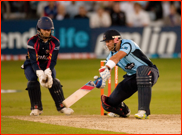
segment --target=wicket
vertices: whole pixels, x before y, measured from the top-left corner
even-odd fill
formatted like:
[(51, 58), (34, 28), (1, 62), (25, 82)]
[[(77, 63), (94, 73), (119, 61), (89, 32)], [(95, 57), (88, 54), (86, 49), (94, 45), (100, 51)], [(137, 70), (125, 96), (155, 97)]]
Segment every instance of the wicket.
[[(115, 88), (118, 84), (118, 66), (115, 66), (115, 71), (114, 69), (115, 73)], [(110, 96), (111, 92), (111, 75), (110, 78), (108, 80), (108, 96)], [(103, 67), (106, 61), (105, 60), (101, 60), (100, 65), (102, 67)], [(101, 115), (104, 115), (104, 110), (102, 106), (102, 102), (101, 104)], [(104, 93), (104, 89), (101, 89), (101, 95), (105, 94)]]

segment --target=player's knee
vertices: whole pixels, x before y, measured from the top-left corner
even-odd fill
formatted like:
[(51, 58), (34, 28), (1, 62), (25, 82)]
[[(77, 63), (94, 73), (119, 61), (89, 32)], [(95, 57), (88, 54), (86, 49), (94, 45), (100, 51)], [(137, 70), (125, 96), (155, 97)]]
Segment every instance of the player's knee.
[(40, 88), (40, 83), (37, 81), (28, 81), (26, 90), (36, 89)]
[(109, 110), (110, 112), (112, 107), (106, 103), (106, 101), (108, 97), (104, 95), (102, 95), (101, 98), (102, 105), (103, 109), (109, 112)]
[(152, 85), (152, 76), (140, 76), (136, 78), (137, 82), (137, 85), (140, 87), (151, 87)]
[(54, 77), (53, 82), (52, 88), (60, 87), (61, 89), (63, 86), (61, 84), (59, 79), (55, 78)]
[(142, 66), (138, 67), (136, 74), (137, 78), (136, 76), (137, 85), (147, 87), (145, 86), (151, 87), (152, 85), (152, 72), (150, 68), (151, 67), (145, 66)]
[(119, 117), (128, 117), (128, 115), (130, 112), (128, 107), (124, 104), (123, 108), (122, 106), (114, 107), (111, 106), (107, 104), (107, 99), (108, 97), (104, 95), (102, 95), (101, 98), (102, 106), (105, 111), (110, 112), (116, 113), (117, 114), (121, 116)]
[(53, 84), (51, 88), (49, 88), (50, 93), (55, 102), (57, 110), (60, 111), (63, 107), (64, 109), (64, 104), (63, 106), (62, 101), (65, 99), (64, 96), (61, 83), (60, 83), (59, 79), (55, 79), (57, 78), (53, 79)]

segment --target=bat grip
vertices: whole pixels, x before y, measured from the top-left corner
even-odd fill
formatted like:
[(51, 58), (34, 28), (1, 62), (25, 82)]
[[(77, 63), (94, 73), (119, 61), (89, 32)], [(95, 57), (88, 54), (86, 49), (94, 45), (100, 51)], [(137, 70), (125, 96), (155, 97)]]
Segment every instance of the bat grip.
[(94, 82), (93, 80), (94, 84), (96, 84), (96, 82), (100, 79), (102, 79), (102, 77), (97, 78)]

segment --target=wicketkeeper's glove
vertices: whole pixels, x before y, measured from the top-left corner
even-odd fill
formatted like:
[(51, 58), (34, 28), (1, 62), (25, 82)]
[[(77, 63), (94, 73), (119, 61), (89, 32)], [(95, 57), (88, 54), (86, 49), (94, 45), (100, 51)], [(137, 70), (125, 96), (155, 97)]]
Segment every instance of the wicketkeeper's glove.
[(53, 83), (52, 72), (50, 69), (51, 68), (47, 68), (44, 72), (46, 76), (47, 74), (47, 80), (46, 84), (45, 84), (47, 88), (51, 88)]
[(46, 85), (47, 76), (45, 74), (43, 70), (36, 70), (36, 75), (37, 75), (39, 79), (40, 85), (47, 88)]

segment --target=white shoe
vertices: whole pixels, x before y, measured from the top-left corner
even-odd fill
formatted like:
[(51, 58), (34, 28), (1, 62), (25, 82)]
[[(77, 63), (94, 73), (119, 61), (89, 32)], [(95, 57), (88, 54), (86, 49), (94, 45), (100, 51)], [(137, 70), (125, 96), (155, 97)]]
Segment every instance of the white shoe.
[(66, 115), (70, 115), (70, 114), (74, 113), (73, 109), (64, 107), (61, 111), (60, 109), (60, 112), (66, 114)]
[[(112, 112), (109, 112), (107, 115), (110, 117), (121, 117), (119, 115)], [(126, 117), (129, 117), (131, 113), (130, 108), (129, 111), (126, 115)]]
[(129, 111), (126, 115), (128, 118), (130, 116), (131, 112), (130, 108)]
[(137, 114), (135, 114), (135, 117), (138, 119), (148, 119), (150, 117), (148, 116), (147, 115), (145, 110), (139, 110)]
[(107, 115), (110, 117), (118, 117), (120, 116), (112, 112), (109, 112)]
[(42, 111), (37, 109), (33, 109), (30, 114), (32, 116), (38, 116), (42, 114), (44, 112)]

